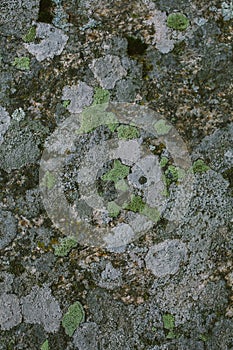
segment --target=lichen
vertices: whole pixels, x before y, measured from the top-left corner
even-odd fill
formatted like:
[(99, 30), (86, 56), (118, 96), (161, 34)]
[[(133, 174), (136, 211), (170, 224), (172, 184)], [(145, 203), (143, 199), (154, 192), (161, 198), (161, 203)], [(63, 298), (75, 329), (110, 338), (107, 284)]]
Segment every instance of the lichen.
[(147, 205), (146, 204), (140, 212), (142, 214), (149, 218), (149, 219), (155, 223), (159, 221), (160, 217), (160, 214), (157, 208), (152, 208)]
[(160, 163), (160, 167), (162, 167), (162, 168), (166, 166), (168, 162), (169, 161), (167, 157), (161, 157)]
[(67, 108), (69, 105), (71, 101), (69, 100), (64, 100), (62, 104), (64, 108)]
[(123, 207), (124, 209), (129, 210), (135, 212), (143, 212), (144, 207), (145, 209), (145, 204), (140, 196), (133, 195), (131, 198), (131, 199), (130, 203), (124, 205)]
[(42, 185), (50, 190), (53, 188), (56, 182), (56, 179), (53, 174), (48, 171), (47, 171), (44, 176), (42, 180)]
[(120, 180), (119, 181), (115, 183), (115, 188), (120, 191), (124, 192), (128, 190), (128, 186), (125, 180), (122, 179)]
[(174, 331), (175, 325), (175, 319), (173, 315), (171, 314), (164, 314), (162, 317), (163, 321), (164, 329), (166, 329), (168, 332), (166, 336), (167, 339), (173, 339), (177, 337), (177, 335)]
[(210, 168), (209, 166), (205, 164), (203, 160), (199, 159), (193, 163), (192, 169), (194, 173), (202, 173), (207, 172)]
[(34, 26), (32, 26), (28, 31), (26, 34), (27, 35), (24, 35), (22, 39), (23, 39), (24, 42), (29, 43), (34, 41), (36, 36), (36, 27)]
[(81, 114), (81, 125), (79, 129), (77, 130), (77, 134), (88, 133), (94, 130), (98, 127), (104, 125), (108, 126), (111, 131), (113, 131), (118, 123), (117, 119), (113, 113), (105, 111), (108, 105), (103, 103), (104, 104), (100, 104), (93, 106), (85, 108)]
[(16, 57), (13, 62), (12, 65), (16, 67), (17, 69), (22, 70), (29, 70), (30, 68), (30, 59), (27, 57)]
[(113, 201), (112, 201), (110, 202), (109, 202), (107, 207), (109, 214), (110, 217), (114, 217), (113, 218), (118, 216), (120, 212), (121, 208)]
[(47, 340), (41, 345), (40, 350), (49, 350), (50, 349), (48, 340)]
[(113, 168), (101, 177), (103, 181), (112, 181), (115, 183), (122, 179), (124, 179), (129, 173), (130, 168), (127, 166), (123, 164), (118, 160), (114, 160), (114, 163)]
[(165, 135), (170, 131), (172, 127), (171, 125), (167, 125), (165, 120), (163, 119), (161, 119), (158, 121), (153, 125), (155, 130), (158, 134), (159, 135)]
[(62, 325), (65, 329), (65, 333), (71, 337), (79, 325), (79, 324), (83, 322), (85, 318), (85, 313), (83, 307), (79, 301), (77, 301), (69, 307), (67, 312), (63, 317), (62, 321)]
[(170, 165), (166, 171), (165, 170), (166, 183), (168, 186), (173, 182), (177, 182), (177, 181), (179, 178), (179, 174), (178, 170), (175, 166), (171, 165)]
[(72, 237), (68, 237), (61, 239), (58, 245), (55, 246), (55, 248), (54, 252), (55, 256), (63, 257), (68, 255), (71, 250), (72, 249), (76, 247), (77, 245), (78, 244), (76, 239)]
[(182, 31), (186, 30), (189, 25), (189, 21), (187, 17), (184, 14), (180, 13), (172, 13), (171, 15), (170, 13), (167, 19), (167, 23), (168, 27), (169, 27), (176, 30)]
[(129, 125), (121, 125), (117, 128), (118, 138), (121, 139), (128, 140), (130, 139), (134, 139), (139, 137), (139, 132), (137, 128), (133, 126)]
[(96, 88), (95, 91), (94, 96), (94, 100), (93, 105), (101, 104), (106, 103), (108, 103), (110, 98), (110, 94), (109, 91), (102, 88)]

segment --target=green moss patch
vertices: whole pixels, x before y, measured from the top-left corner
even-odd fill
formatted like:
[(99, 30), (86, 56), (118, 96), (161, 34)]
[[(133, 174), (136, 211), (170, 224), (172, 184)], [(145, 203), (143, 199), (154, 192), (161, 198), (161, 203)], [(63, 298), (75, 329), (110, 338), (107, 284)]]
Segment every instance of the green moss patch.
[(195, 161), (193, 164), (192, 168), (194, 173), (203, 173), (209, 170), (210, 168), (209, 166), (205, 164), (203, 160), (199, 159), (200, 160)]
[(118, 137), (119, 139), (123, 139), (126, 140), (138, 138), (140, 134), (137, 128), (133, 126), (127, 125), (120, 125), (117, 129)]
[(23, 38), (24, 42), (29, 43), (34, 41), (36, 36), (36, 27), (34, 26), (32, 26), (26, 34), (26, 35), (23, 36)]
[(109, 91), (101, 88), (96, 88), (95, 91), (94, 96), (94, 100), (93, 105), (101, 104), (106, 103), (108, 103), (110, 98), (110, 94)]
[(17, 69), (22, 70), (30, 70), (30, 59), (27, 57), (16, 57), (13, 62), (12, 65), (16, 67)]
[(186, 30), (189, 25), (189, 21), (187, 17), (184, 14), (180, 13), (172, 13), (171, 15), (170, 13), (167, 19), (167, 26), (173, 29), (177, 30), (182, 31)]
[(62, 321), (62, 325), (65, 329), (65, 333), (71, 337), (79, 325), (79, 324), (83, 322), (85, 318), (85, 313), (83, 307), (79, 301), (77, 301), (69, 307), (67, 312), (63, 317)]
[(63, 257), (68, 255), (71, 250), (72, 249), (76, 247), (78, 243), (77, 244), (77, 240), (72, 237), (67, 237), (65, 238), (60, 240), (59, 244), (55, 246), (55, 248), (54, 252), (55, 256)]
[(123, 179), (127, 176), (128, 176), (130, 168), (127, 166), (123, 164), (118, 160), (114, 160), (114, 165), (112, 169), (102, 176), (102, 180), (105, 181), (112, 181), (115, 183), (122, 179)]
[(50, 350), (49, 343), (47, 339), (42, 345), (41, 344), (40, 350)]
[(163, 321), (164, 329), (168, 331), (167, 335), (166, 336), (167, 339), (173, 339), (177, 337), (177, 335), (174, 331), (175, 325), (175, 319), (173, 315), (171, 314), (164, 314), (162, 317)]
[(144, 203), (142, 198), (139, 196), (133, 195), (131, 198), (131, 199), (130, 203), (124, 205), (123, 208), (127, 210), (129, 210), (135, 212), (142, 212), (145, 207), (145, 203)]

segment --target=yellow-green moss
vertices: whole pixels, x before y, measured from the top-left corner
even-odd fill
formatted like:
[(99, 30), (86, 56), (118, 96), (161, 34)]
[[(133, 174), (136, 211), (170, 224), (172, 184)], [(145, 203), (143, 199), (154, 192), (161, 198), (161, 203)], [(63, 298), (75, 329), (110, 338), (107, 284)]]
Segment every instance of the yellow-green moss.
[(24, 42), (29, 43), (34, 41), (36, 36), (36, 27), (34, 26), (33, 25), (23, 37)]
[(41, 344), (40, 350), (50, 350), (49, 343), (47, 339), (42, 345)]
[(71, 250), (72, 249), (76, 247), (77, 245), (78, 244), (76, 239), (72, 237), (67, 237), (60, 240), (58, 245), (55, 246), (55, 248), (54, 252), (55, 256), (63, 257), (68, 255), (68, 254)]
[(27, 57), (16, 57), (13, 62), (12, 65), (16, 67), (17, 69), (22, 70), (29, 70), (30, 68), (30, 59)]
[(117, 129), (118, 137), (119, 139), (123, 139), (125, 140), (138, 138), (140, 134), (137, 128), (133, 126), (129, 125), (120, 125)]
[(192, 168), (194, 173), (203, 173), (209, 170), (211, 168), (205, 164), (203, 160), (199, 159), (198, 160), (194, 162)]

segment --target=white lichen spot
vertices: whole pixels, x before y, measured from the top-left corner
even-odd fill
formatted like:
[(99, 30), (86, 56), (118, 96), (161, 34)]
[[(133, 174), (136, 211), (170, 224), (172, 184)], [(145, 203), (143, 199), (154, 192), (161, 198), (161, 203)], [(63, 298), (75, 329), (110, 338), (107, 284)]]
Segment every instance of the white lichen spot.
[(95, 77), (98, 81), (102, 88), (107, 89), (113, 89), (115, 86), (116, 82), (123, 78), (123, 77), (127, 75), (127, 72), (122, 65), (119, 57), (118, 56), (110, 55), (106, 55), (105, 57), (97, 58), (99, 59), (94, 59), (90, 65), (89, 66), (90, 68), (93, 72)]
[(25, 48), (33, 55), (35, 56), (38, 61), (42, 61), (49, 58), (50, 59), (56, 56), (61, 54), (67, 42), (69, 37), (61, 30), (49, 24), (45, 23), (37, 23), (36, 34), (36, 38), (41, 39), (39, 43), (24, 43)]

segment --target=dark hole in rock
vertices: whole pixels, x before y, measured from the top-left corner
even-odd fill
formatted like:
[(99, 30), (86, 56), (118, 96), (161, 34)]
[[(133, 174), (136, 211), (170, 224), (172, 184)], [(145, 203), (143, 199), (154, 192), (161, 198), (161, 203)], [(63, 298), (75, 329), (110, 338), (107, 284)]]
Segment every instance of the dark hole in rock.
[(39, 22), (50, 23), (51, 25), (53, 18), (53, 13), (52, 15), (54, 5), (52, 1), (53, 0), (41, 0), (40, 3), (38, 19)]
[(139, 183), (142, 184), (148, 183), (147, 182), (147, 178), (145, 176), (141, 176), (139, 179)]
[(141, 39), (132, 37), (127, 37), (128, 45), (127, 51), (129, 56), (139, 55), (143, 55), (145, 52), (147, 48), (147, 44), (143, 43)]

